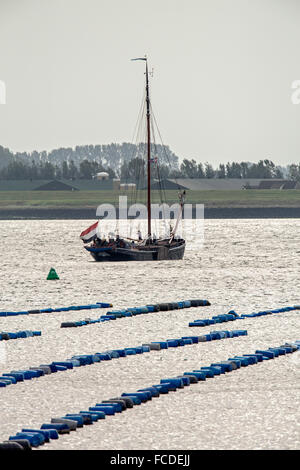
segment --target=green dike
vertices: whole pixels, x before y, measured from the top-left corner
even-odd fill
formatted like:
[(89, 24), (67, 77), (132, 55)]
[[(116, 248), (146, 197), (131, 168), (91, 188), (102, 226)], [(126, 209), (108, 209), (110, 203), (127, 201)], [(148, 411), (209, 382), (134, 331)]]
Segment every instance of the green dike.
[[(95, 208), (99, 205), (104, 203), (118, 206), (118, 200), (119, 196), (124, 196), (127, 194), (113, 191), (93, 191), (0, 191), (0, 210), (40, 208), (43, 209), (51, 208), (56, 209), (82, 209)], [(276, 207), (300, 207), (300, 190), (251, 190), (229, 191), (195, 191), (187, 190), (186, 199), (186, 203), (193, 204), (204, 204), (207, 208)], [(166, 204), (178, 203), (178, 191), (172, 190), (168, 190), (164, 192), (166, 199)], [(146, 191), (139, 191), (137, 201), (133, 198), (131, 193), (127, 193), (128, 201), (128, 205), (138, 202), (146, 204)], [(160, 195), (159, 191), (152, 191), (152, 203), (160, 203)]]

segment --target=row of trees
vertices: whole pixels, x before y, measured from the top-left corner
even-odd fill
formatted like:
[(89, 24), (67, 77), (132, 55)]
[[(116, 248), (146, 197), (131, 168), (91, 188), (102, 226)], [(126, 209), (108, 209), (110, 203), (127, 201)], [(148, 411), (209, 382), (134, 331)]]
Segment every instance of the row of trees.
[[(144, 144), (136, 145), (123, 143), (125, 144), (114, 144), (103, 146), (81, 146), (74, 149), (62, 149), (54, 150), (48, 154), (46, 152), (18, 153), (14, 154), (10, 151), (0, 146), (0, 179), (92, 179), (98, 172), (107, 171), (112, 179), (117, 177), (126, 182), (142, 182), (146, 176), (145, 160), (141, 157), (145, 152)], [(152, 166), (152, 178), (170, 178), (242, 178), (247, 179), (254, 178), (261, 179), (282, 178), (286, 177), (290, 179), (300, 181), (300, 164), (292, 164), (285, 168), (277, 166), (269, 159), (261, 160), (257, 163), (243, 162), (231, 162), (220, 164), (216, 169), (209, 163), (198, 163), (193, 159), (184, 159), (180, 165), (176, 156), (165, 146), (155, 146), (155, 157)], [(157, 160), (160, 166), (155, 165)], [(92, 158), (97, 154), (98, 158)], [(75, 155), (76, 159), (70, 158)]]
[[(192, 160), (184, 159), (179, 168), (180, 169), (173, 169), (165, 165), (160, 165), (158, 170), (154, 165), (152, 172), (152, 177), (157, 179), (158, 175), (161, 179), (168, 178), (174, 179), (181, 178), (238, 178), (249, 179), (253, 178), (260, 179), (274, 179), (287, 178), (300, 181), (300, 164), (292, 164), (286, 168), (278, 167), (270, 160), (261, 160), (257, 163), (241, 162), (242, 163), (235, 162), (224, 164), (220, 164), (215, 170), (210, 163), (197, 163), (193, 158)], [(121, 179), (127, 181), (136, 182), (139, 180), (145, 179), (146, 173), (145, 161), (139, 158), (134, 158), (130, 162), (122, 164), (121, 171)]]
[(220, 164), (216, 170), (208, 162), (203, 165), (202, 163), (197, 163), (194, 159), (190, 160), (184, 159), (180, 167), (180, 174), (187, 178), (246, 178), (244, 179), (253, 178), (263, 179), (278, 178), (283, 178), (284, 176), (282, 169), (269, 160), (261, 160), (257, 163), (241, 162), (235, 162), (224, 164)]
[(70, 162), (64, 161), (60, 164), (54, 164), (48, 161), (40, 161), (37, 165), (34, 160), (29, 164), (14, 158), (8, 165), (0, 170), (0, 179), (12, 180), (17, 179), (43, 180), (56, 179), (65, 179), (70, 180), (79, 179), (91, 179), (99, 172), (106, 171), (112, 179), (116, 176), (114, 171), (109, 167), (105, 169), (102, 165), (95, 161), (84, 160), (79, 164), (79, 168), (72, 159)]
[[(272, 161), (267, 159), (261, 160), (257, 163), (241, 162), (235, 162), (224, 164), (220, 164), (215, 170), (210, 163), (197, 163), (193, 158), (192, 160), (184, 159), (179, 168), (180, 169), (173, 169), (166, 165), (153, 166), (152, 173), (152, 178), (158, 178), (163, 179), (168, 178), (172, 179), (185, 178), (207, 178), (205, 179), (216, 178), (271, 179), (276, 179), (287, 178), (293, 180), (300, 181), (300, 164), (291, 164), (286, 169), (275, 165)], [(145, 179), (146, 175), (146, 170), (145, 161), (139, 158), (135, 158), (128, 162), (123, 164), (121, 168), (121, 180), (139, 183), (138, 182)]]
[[(52, 164), (54, 167), (61, 168), (64, 162), (72, 163), (79, 169), (82, 162), (86, 160), (90, 162), (95, 162), (105, 169), (110, 168), (116, 175), (120, 175), (122, 165), (133, 159), (145, 154), (146, 145), (142, 143), (138, 144), (125, 143), (119, 144), (112, 143), (107, 145), (89, 145), (77, 146), (74, 148), (63, 148), (55, 149), (50, 152), (43, 151), (23, 152), (19, 152), (13, 153), (8, 149), (0, 146), (0, 169), (5, 167), (14, 160), (21, 162), (28, 166), (44, 164), (47, 162)], [(162, 164), (168, 165), (173, 168), (178, 168), (179, 158), (172, 152), (168, 146), (162, 145), (153, 145), (153, 150)]]

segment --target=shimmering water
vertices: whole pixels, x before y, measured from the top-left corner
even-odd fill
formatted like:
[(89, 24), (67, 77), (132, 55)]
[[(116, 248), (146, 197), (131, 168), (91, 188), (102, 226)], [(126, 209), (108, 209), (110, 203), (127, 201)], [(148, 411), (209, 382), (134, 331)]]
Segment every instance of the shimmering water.
[[(0, 442), (26, 426), (38, 426), (54, 417), (88, 408), (103, 399), (157, 383), (161, 379), (239, 354), (250, 353), (259, 348), (277, 346), (285, 342), (300, 339), (299, 314), (291, 312), (199, 328), (195, 331), (187, 326), (190, 321), (236, 310), (239, 314), (300, 303), (300, 219), (253, 219), (249, 220), (207, 220), (204, 225), (204, 240), (202, 226), (186, 220), (183, 235), (188, 239), (184, 260), (129, 263), (96, 263), (84, 249), (78, 234), (94, 221), (69, 220), (33, 221), (1, 221), (2, 242), (0, 280), (1, 292), (0, 311), (10, 311), (84, 304), (105, 301), (112, 303), (114, 308), (140, 306), (150, 303), (196, 298), (208, 299), (212, 306), (156, 313), (73, 329), (60, 329), (61, 321), (95, 318), (107, 311), (94, 310), (0, 318), (0, 331), (42, 330), (42, 337), (11, 340), (0, 344), (0, 373), (69, 358), (75, 354), (95, 353), (108, 349), (141, 345), (145, 342), (205, 333), (215, 329), (248, 329), (248, 336), (205, 343), (119, 359), (76, 369), (1, 389), (0, 404)], [(49, 449), (77, 448), (84, 449), (287, 449), (299, 448), (299, 433), (296, 426), (299, 419), (299, 354), (295, 353), (188, 387), (116, 416), (60, 438), (43, 447)], [(50, 267), (56, 268), (60, 281), (46, 281)], [(111, 228), (106, 226), (102, 229), (107, 233)]]

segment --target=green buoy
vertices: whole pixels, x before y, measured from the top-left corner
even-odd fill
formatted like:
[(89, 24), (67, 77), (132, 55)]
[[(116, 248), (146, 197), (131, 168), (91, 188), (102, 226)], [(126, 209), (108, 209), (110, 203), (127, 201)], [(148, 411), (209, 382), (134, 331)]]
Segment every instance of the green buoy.
[(47, 279), (48, 280), (58, 280), (59, 278), (59, 276), (57, 274), (55, 269), (53, 268), (51, 268), (48, 274)]

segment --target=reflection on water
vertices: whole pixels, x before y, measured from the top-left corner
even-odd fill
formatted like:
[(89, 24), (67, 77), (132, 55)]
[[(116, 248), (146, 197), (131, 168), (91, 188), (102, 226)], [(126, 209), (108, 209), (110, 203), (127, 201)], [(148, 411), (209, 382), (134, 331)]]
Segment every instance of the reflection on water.
[[(237, 301), (243, 304), (267, 302), (291, 302), (299, 291), (300, 223), (298, 219), (276, 219), (227, 220), (185, 220), (178, 231), (187, 241), (184, 260), (129, 263), (96, 263), (84, 249), (78, 234), (95, 221), (77, 220), (49, 220), (1, 221), (2, 239), (0, 280), (1, 284), (1, 310), (23, 308), (29, 308), (31, 304), (37, 305), (61, 304), (92, 301), (96, 299), (119, 302), (127, 306), (133, 302), (158, 301), (167, 297), (171, 299), (210, 296), (221, 301)], [(106, 234), (115, 229), (115, 221), (102, 221), (100, 225), (101, 231)], [(45, 281), (51, 266), (56, 269), (60, 277), (60, 282)], [(146, 232), (146, 221), (138, 221), (128, 234), (136, 236), (137, 227)], [(160, 235), (165, 228), (162, 221), (154, 221), (153, 231)], [(119, 221), (119, 231), (122, 236), (128, 228), (125, 221)]]
[[(17, 331), (23, 329), (42, 330), (42, 336), (5, 342), (5, 348), (0, 349), (0, 374), (69, 358), (76, 354), (87, 354), (189, 335), (206, 333), (213, 329), (247, 329), (248, 335), (133, 356), (78, 368), (0, 389), (5, 406), (0, 407), (0, 442), (21, 430), (24, 425), (36, 428), (51, 418), (86, 409), (96, 402), (157, 383), (163, 378), (174, 376), (226, 358), (282, 344), (299, 338), (299, 315), (294, 312), (236, 321), (232, 324), (216, 325), (190, 330), (189, 321), (235, 310), (239, 313), (250, 313), (261, 309), (299, 304), (300, 220), (256, 220), (207, 220), (203, 226), (193, 225), (194, 221), (185, 221), (183, 229), (187, 244), (184, 260), (171, 261), (96, 263), (84, 249), (78, 234), (94, 221), (78, 220), (52, 221), (1, 221), (2, 239), (0, 280), (1, 292), (1, 310), (20, 310), (34, 308), (79, 305), (104, 301), (112, 303), (115, 308), (140, 306), (150, 303), (196, 298), (208, 299), (212, 306), (161, 312), (76, 328), (59, 328), (62, 321), (96, 318), (107, 310), (76, 311), (0, 318), (1, 331)], [(287, 355), (194, 385), (102, 422), (51, 442), (49, 449), (242, 449), (295, 449), (298, 441), (296, 420), (300, 402), (297, 387), (299, 364), (298, 356)], [(59, 281), (46, 281), (50, 267), (55, 268), (60, 277)], [(103, 225), (103, 230), (106, 234), (115, 227)]]

